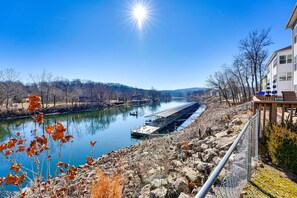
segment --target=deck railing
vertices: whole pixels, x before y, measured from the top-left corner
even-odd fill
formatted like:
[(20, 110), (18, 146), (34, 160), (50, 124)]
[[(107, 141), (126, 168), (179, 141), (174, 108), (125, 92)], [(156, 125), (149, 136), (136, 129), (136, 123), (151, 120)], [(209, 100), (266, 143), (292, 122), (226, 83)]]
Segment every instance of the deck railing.
[(294, 114), (295, 114), (297, 106), (297, 101), (285, 101), (279, 100), (277, 99), (282, 97), (274, 97), (276, 98), (270, 97), (265, 97), (265, 98), (257, 96), (253, 98), (254, 112), (255, 115), (256, 110), (259, 110), (259, 114), (260, 120), (261, 126), (260, 124), (261, 129), (264, 129), (267, 124), (273, 124), (278, 122), (283, 123), (284, 123), (286, 119), (287, 121), (292, 123)]
[(256, 163), (258, 159), (258, 140), (259, 126), (258, 128), (259, 120), (259, 111), (257, 110), (255, 115), (249, 119), (225, 155), (214, 170), (213, 170), (208, 179), (203, 186), (195, 198), (212, 197), (239, 197), (243, 189), (246, 184), (250, 179), (252, 170)]

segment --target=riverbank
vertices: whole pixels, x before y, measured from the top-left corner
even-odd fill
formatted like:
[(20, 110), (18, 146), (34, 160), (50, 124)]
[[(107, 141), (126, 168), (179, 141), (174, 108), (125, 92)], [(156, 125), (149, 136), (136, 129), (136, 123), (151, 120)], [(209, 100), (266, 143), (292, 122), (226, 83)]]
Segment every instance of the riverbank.
[[(97, 159), (86, 169), (83, 165), (79, 167), (78, 174), (73, 181), (67, 183), (63, 174), (53, 180), (55, 190), (68, 186), (67, 193), (69, 197), (77, 197), (83, 194), (87, 197), (90, 195), (90, 184), (96, 174), (97, 169), (99, 168), (109, 175), (119, 173), (122, 179), (123, 197), (193, 197), (199, 190), (199, 188), (206, 179), (211, 171), (224, 155), (226, 151), (230, 146), (251, 113), (250, 111), (251, 103), (247, 103), (237, 106), (229, 108), (220, 105), (216, 100), (205, 101), (207, 108), (189, 127), (180, 132), (172, 133), (162, 137), (149, 139), (135, 145), (112, 152)], [(35, 197), (30, 189), (26, 187), (28, 197)]]
[[(102, 103), (98, 104), (98, 103), (94, 104), (64, 105), (60, 105), (53, 107), (43, 108), (42, 111), (45, 115), (60, 115), (74, 113), (78, 113), (90, 111), (103, 110), (107, 108), (114, 107), (127, 107), (135, 105), (139, 105), (148, 104), (152, 101), (140, 101), (142, 102), (131, 103), (133, 102), (123, 103)], [(27, 118), (31, 118), (32, 116), (33, 115), (26, 110), (24, 108), (23, 110), (19, 110), (7, 112), (0, 112), (0, 122), (3, 121), (21, 119)]]

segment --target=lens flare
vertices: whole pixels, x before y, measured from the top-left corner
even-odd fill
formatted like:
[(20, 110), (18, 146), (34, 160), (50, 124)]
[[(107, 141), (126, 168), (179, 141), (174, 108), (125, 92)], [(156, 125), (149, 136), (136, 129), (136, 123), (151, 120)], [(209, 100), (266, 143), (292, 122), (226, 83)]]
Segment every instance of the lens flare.
[(145, 7), (143, 5), (139, 4), (137, 5), (133, 8), (133, 14), (134, 18), (138, 21), (137, 22), (139, 29), (142, 29), (142, 24), (145, 19), (146, 21), (147, 15), (147, 11)]
[(142, 30), (144, 26), (148, 24), (150, 22), (152, 13), (151, 6), (151, 1), (147, 0), (139, 0), (137, 1), (131, 1), (129, 7), (129, 18), (131, 22), (137, 26), (139, 30)]

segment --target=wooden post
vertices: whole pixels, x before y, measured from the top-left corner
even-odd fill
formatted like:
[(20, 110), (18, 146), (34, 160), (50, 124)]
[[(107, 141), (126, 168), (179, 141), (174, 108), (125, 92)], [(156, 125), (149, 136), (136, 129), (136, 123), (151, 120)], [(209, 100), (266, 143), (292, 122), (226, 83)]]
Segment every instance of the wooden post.
[(293, 105), (291, 103), (290, 108), (290, 123), (292, 123), (293, 119)]
[(259, 107), (259, 105), (254, 103), (253, 114), (254, 116), (256, 113), (256, 111)]
[(270, 118), (271, 124), (273, 124), (277, 122), (277, 104), (276, 103), (272, 103), (271, 110)]
[(263, 115), (263, 131), (265, 129), (266, 117), (266, 103), (264, 104)]
[(286, 105), (282, 104), (282, 116), (281, 121), (282, 125), (284, 122), (284, 118), (285, 106)]

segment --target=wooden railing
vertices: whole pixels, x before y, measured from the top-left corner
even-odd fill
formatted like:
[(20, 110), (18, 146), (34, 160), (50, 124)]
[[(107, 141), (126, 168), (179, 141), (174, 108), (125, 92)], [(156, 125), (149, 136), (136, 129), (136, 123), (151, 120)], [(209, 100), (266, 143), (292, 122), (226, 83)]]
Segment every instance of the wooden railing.
[[(253, 100), (254, 106), (253, 111), (255, 115), (257, 109), (259, 109), (260, 125), (263, 130), (266, 125), (268, 119), (268, 123), (272, 124), (278, 122), (278, 117), (281, 119), (279, 119), (281, 123), (284, 123), (285, 119), (285, 118), (291, 122), (293, 121), (293, 112), (297, 107), (297, 101), (276, 101), (269, 97), (269, 99), (265, 100), (268, 97), (264, 98), (258, 96), (256, 97), (254, 96)], [(285, 115), (286, 110), (290, 114), (286, 115)], [(278, 109), (280, 109), (280, 114), (278, 114)]]
[(262, 101), (276, 101), (277, 98), (281, 98), (280, 99), (283, 97), (279, 96), (254, 96), (257, 98)]

